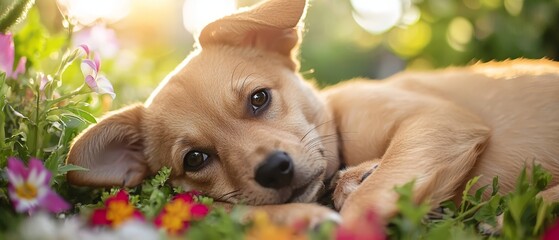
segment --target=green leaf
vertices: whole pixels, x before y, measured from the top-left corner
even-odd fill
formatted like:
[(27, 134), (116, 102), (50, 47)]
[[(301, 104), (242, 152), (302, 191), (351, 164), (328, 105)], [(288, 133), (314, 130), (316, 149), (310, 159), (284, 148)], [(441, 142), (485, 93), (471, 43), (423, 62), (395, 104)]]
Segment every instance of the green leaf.
[(471, 200), (472, 198), (469, 194), (470, 191), (474, 184), (476, 184), (479, 180), (481, 176), (476, 176), (467, 182), (467, 183), (463, 191), (461, 204), (460, 211), (462, 213), (466, 211), (468, 205), (468, 200)]
[(491, 196), (495, 196), (498, 193), (499, 189), (499, 183), (498, 176), (496, 176), (493, 178), (492, 185), (492, 191)]
[(67, 164), (63, 166), (62, 166), (58, 169), (59, 173), (60, 174), (64, 174), (70, 171), (89, 171), (89, 169), (79, 166), (71, 164)]
[(97, 121), (95, 117), (93, 115), (86, 111), (78, 108), (71, 107), (67, 107), (63, 109), (65, 109), (71, 112), (80, 117), (84, 120), (90, 123), (97, 123)]
[(0, 17), (0, 33), (6, 33), (10, 27), (20, 22), (24, 19), (28, 12), (35, 2), (35, 0), (15, 0), (11, 6), (4, 10), (5, 11)]

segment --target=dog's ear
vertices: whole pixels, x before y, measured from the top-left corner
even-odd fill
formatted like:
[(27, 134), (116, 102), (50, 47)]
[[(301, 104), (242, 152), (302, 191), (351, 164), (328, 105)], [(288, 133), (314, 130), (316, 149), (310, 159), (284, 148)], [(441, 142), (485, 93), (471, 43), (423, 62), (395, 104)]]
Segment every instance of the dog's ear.
[(300, 21), (305, 14), (306, 8), (306, 0), (268, 0), (238, 13), (222, 18), (207, 25), (201, 32), (199, 38), (199, 42), (202, 48), (214, 44), (221, 44), (237, 46), (247, 46), (260, 48), (269, 51), (276, 52), (287, 57), (291, 60), (293, 64), (292, 68), (296, 68), (296, 62), (292, 53), (296, 47), (300, 42), (302, 25)]
[(144, 113), (144, 107), (140, 105), (135, 105), (112, 113), (80, 134), (73, 143), (69, 151), (67, 162), (76, 165), (89, 169), (89, 171), (74, 171), (68, 172), (67, 177), (72, 184), (92, 186), (134, 186), (140, 183), (149, 172), (149, 168), (143, 153), (143, 141), (141, 124)]

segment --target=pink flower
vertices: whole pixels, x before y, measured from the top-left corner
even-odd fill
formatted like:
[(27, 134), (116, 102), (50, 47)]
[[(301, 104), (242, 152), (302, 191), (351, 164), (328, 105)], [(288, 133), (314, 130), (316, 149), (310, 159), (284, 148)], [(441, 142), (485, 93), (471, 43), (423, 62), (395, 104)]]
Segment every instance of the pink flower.
[(105, 208), (97, 209), (93, 212), (91, 219), (91, 223), (94, 225), (103, 225), (110, 226), (114, 228), (119, 226), (126, 221), (134, 219), (139, 220), (144, 220), (143, 215), (135, 208), (129, 202), (129, 196), (127, 192), (121, 189), (117, 194), (108, 198), (105, 202)]
[(40, 160), (33, 158), (29, 160), (29, 168), (25, 167), (22, 161), (14, 157), (10, 157), (8, 160), (7, 174), (9, 183), (8, 190), (10, 198), (14, 205), (17, 212), (25, 212), (32, 213), (38, 209), (45, 209), (51, 212), (58, 213), (70, 208), (69, 204), (63, 200), (60, 196), (51, 190), (49, 186), (49, 182), (51, 178), (51, 173), (45, 168)]
[(0, 33), (0, 71), (5, 72), (7, 77), (12, 78), (16, 78), (21, 74), (25, 72), (26, 57), (21, 57), (15, 70), (15, 72), (13, 68), (15, 57), (13, 37), (10, 33), (4, 34)]
[(45, 89), (47, 84), (53, 80), (48, 76), (43, 73), (38, 73), (38, 79), (40, 79), (40, 84), (39, 89), (42, 93)]
[(546, 229), (542, 237), (542, 240), (548, 240), (559, 239), (559, 221), (556, 221), (553, 225)]
[(78, 51), (78, 57), (84, 58), (88, 58), (90, 53), (90, 51), (89, 46), (85, 44), (82, 44), (77, 47), (76, 51)]
[(342, 225), (336, 230), (335, 235), (335, 240), (382, 240), (386, 239), (383, 227), (380, 222), (378, 216), (371, 210), (367, 210), (363, 216), (355, 221)]
[(95, 56), (94, 60), (88, 59), (83, 59), (81, 64), (81, 68), (82, 72), (85, 77), (85, 81), (88, 86), (95, 92), (102, 94), (108, 94), (114, 99), (116, 95), (114, 92), (113, 86), (105, 76), (99, 74), (100, 66), (100, 62), (99, 57)]

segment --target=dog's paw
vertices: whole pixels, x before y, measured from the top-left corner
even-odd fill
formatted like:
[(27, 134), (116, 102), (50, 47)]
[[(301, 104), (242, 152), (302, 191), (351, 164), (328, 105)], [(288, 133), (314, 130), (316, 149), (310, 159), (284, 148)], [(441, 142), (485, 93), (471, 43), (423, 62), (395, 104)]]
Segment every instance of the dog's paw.
[(363, 180), (367, 178), (378, 166), (379, 162), (377, 159), (372, 161), (368, 161), (352, 167), (339, 171), (333, 182), (331, 187), (335, 188), (332, 196), (335, 208), (339, 210), (343, 205), (349, 194), (356, 190)]

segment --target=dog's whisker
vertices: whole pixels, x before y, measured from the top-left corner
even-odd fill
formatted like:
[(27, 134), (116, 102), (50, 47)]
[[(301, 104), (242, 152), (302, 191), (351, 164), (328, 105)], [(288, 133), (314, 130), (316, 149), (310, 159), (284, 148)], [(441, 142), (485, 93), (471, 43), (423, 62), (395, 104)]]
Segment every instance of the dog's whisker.
[(302, 138), (301, 137), (300, 142), (304, 142), (303, 141), (313, 130), (317, 129), (327, 123), (329, 123), (333, 121), (335, 119), (331, 119), (331, 120), (326, 121), (317, 125), (316, 125), (306, 132)]
[(239, 189), (235, 190), (234, 190), (230, 192), (228, 192), (224, 194), (217, 198), (216, 197), (216, 201), (223, 201), (224, 198), (229, 196), (230, 195), (234, 195), (240, 193), (241, 190)]

